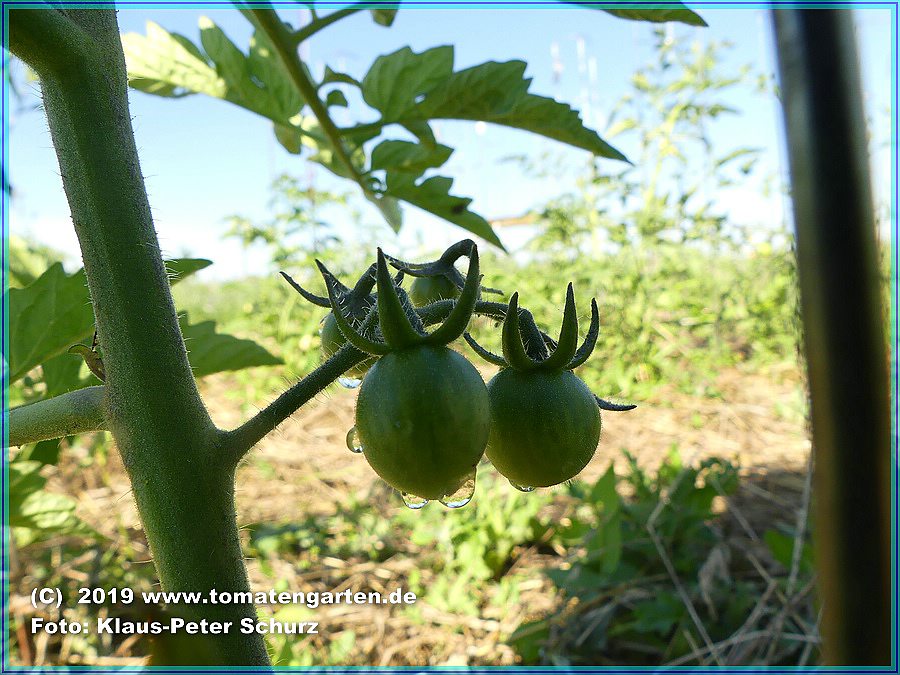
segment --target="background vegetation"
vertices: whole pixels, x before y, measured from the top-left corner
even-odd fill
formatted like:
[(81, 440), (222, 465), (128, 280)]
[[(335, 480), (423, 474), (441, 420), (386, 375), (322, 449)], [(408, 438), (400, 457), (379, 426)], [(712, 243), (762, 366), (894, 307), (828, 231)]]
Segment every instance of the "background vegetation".
[[(298, 606), (270, 608), (281, 619), (317, 618), (326, 632), (300, 640), (275, 637), (268, 642), (275, 664), (782, 664), (814, 663), (819, 650), (810, 544), (808, 444), (792, 239), (783, 222), (751, 230), (737, 227), (714, 197), (722, 189), (754, 174), (756, 151), (748, 147), (719, 156), (707, 133), (719, 116), (741, 114), (727, 106), (730, 88), (750, 85), (767, 94), (767, 81), (747, 69), (723, 73), (720, 54), (728, 45), (689, 46), (671, 42), (659, 31), (656, 60), (634, 73), (631, 90), (616, 107), (606, 138), (632, 135), (641, 151), (633, 167), (606, 174), (596, 163), (580, 168), (576, 188), (522, 218), (530, 242), (512, 256), (484, 250), (485, 285), (520, 294), (542, 327), (558, 325), (566, 281), (573, 281), (579, 298), (598, 297), (603, 327), (595, 356), (578, 372), (599, 394), (636, 403), (647, 413), (633, 424), (626, 414), (605, 414), (601, 451), (583, 478), (555, 490), (521, 494), (481, 466), (475, 500), (459, 512), (408, 509), (336, 444), (351, 423), (352, 392), (334, 388), (319, 406), (303, 412), (303, 432), (287, 429), (250, 457), (238, 480), (244, 543), (255, 587), (280, 590), (411, 589), (421, 600), (409, 608), (323, 611)], [(14, 535), (9, 642), (14, 662), (29, 664), (120, 664), (138, 662), (154, 649), (144, 638), (29, 635), (27, 590), (37, 585), (62, 587), (71, 599), (79, 586), (154, 588), (156, 581), (140, 528), (128, 507), (122, 470), (107, 434), (23, 446), (13, 457), (10, 470)], [(305, 303), (273, 273), (281, 268), (313, 287), (312, 259), (317, 256), (342, 275), (360, 272), (372, 255), (368, 233), (353, 243), (340, 240), (321, 214), (323, 206), (355, 207), (352, 199), (285, 174), (272, 185), (272, 219), (256, 223), (236, 213), (222, 233), (269, 249), (272, 267), (268, 274), (214, 284), (188, 277), (174, 288), (177, 305), (197, 326), (214, 319), (220, 333), (253, 340), (284, 364), (214, 375), (202, 383), (216, 417), (247, 413), (319, 362), (318, 327), (323, 311)], [(13, 238), (10, 271), (13, 288), (31, 285), (59, 256), (52, 250)], [(36, 367), (10, 392), (14, 404), (44, 395), (54, 383), (49, 373)], [(147, 617), (154, 607), (108, 607), (100, 614)], [(551, 169), (553, 157), (519, 158), (536, 175)], [(497, 331), (483, 323), (473, 331), (483, 345), (496, 348)], [(66, 363), (88, 379), (87, 369), (72, 355)]]

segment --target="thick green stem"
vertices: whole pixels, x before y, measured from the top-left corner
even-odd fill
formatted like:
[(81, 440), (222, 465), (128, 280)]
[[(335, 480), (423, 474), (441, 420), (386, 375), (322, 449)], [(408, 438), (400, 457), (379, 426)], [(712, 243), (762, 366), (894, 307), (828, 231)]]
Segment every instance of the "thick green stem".
[[(243, 561), (234, 508), (233, 468), (220, 462), (221, 438), (200, 399), (189, 364), (152, 221), (135, 145), (128, 106), (125, 64), (114, 10), (10, 10), (10, 46), (38, 71), (45, 109), (82, 255), (106, 369), (106, 416), (132, 483), (134, 495), (164, 590), (206, 593), (211, 590), (249, 591), (249, 583)], [(268, 661), (262, 636), (233, 630), (226, 634), (202, 636), (202, 648), (218, 664), (266, 665)], [(236, 622), (256, 615), (252, 603), (233, 605), (203, 605), (177, 608), (184, 616)], [(73, 39), (48, 40), (42, 31), (45, 26)], [(201, 647), (183, 656), (189, 664)]]
[(107, 429), (104, 402), (105, 386), (94, 386), (71, 392), (49, 399), (13, 408), (9, 412), (9, 446), (15, 446), (82, 433)]

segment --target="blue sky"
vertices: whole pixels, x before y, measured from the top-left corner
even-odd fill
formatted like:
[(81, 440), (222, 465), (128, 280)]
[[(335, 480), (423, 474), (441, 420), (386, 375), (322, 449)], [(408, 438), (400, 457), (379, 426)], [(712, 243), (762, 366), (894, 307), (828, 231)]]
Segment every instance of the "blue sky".
[[(625, 90), (630, 74), (652, 55), (652, 25), (620, 20), (601, 12), (567, 7), (558, 9), (401, 9), (393, 28), (378, 27), (364, 11), (321, 32), (307, 44), (306, 59), (318, 75), (325, 63), (360, 77), (377, 56), (409, 44), (415, 51), (442, 44), (456, 45), (456, 68), (493, 60), (525, 59), (534, 93), (553, 96), (581, 110), (589, 126), (603, 132), (608, 111)], [(171, 101), (132, 91), (131, 102), (136, 137), (161, 245), (168, 256), (190, 254), (213, 258), (216, 264), (205, 275), (211, 279), (264, 271), (265, 259), (260, 251), (246, 253), (235, 240), (223, 239), (225, 217), (234, 214), (265, 219), (271, 179), (283, 171), (314, 180), (317, 186), (353, 191), (353, 185), (332, 178), (324, 170), (285, 152), (275, 140), (268, 122), (228, 103), (197, 96)], [(517, 166), (499, 161), (510, 154), (536, 155), (547, 150), (561, 152), (574, 163), (586, 161), (586, 155), (528, 133), (465, 123), (441, 123), (436, 127), (441, 140), (457, 149), (441, 173), (455, 178), (454, 193), (475, 198), (473, 209), (490, 219), (515, 216), (572, 187), (570, 175), (540, 180), (527, 178)], [(34, 237), (69, 252), (77, 267), (77, 246), (44, 118), (39, 111), (15, 117), (10, 136), (10, 175), (17, 194), (11, 205), (10, 232)], [(709, 25), (705, 30), (672, 24), (672, 37), (683, 41), (730, 40), (735, 46), (727, 56), (731, 65), (750, 63), (763, 72), (773, 72), (770, 30), (765, 12), (752, 9), (701, 10)], [(748, 89), (735, 89), (733, 104), (746, 114), (714, 124), (713, 136), (720, 152), (741, 145), (764, 148), (762, 173), (783, 175), (779, 112), (774, 99), (752, 95)], [(888, 139), (891, 65), (889, 10), (856, 11), (864, 69), (865, 100), (873, 121), (874, 146), (881, 147)], [(122, 32), (144, 32), (147, 19), (198, 41), (198, 17), (209, 16), (244, 50), (252, 31), (236, 10), (169, 9), (125, 9), (118, 14)], [(432, 251), (464, 235), (461, 230), (409, 207), (406, 226), (399, 240), (386, 228), (382, 229), (385, 248), (396, 250), (422, 243)], [(771, 222), (782, 217), (785, 209), (777, 198), (761, 201), (754, 184), (721, 196), (722, 205), (736, 222)], [(874, 159), (876, 186), (886, 200), (890, 152), (883, 146)], [(281, 11), (286, 20), (299, 24), (304, 10)], [(499, 231), (512, 248), (519, 244), (515, 230)], [(561, 77), (554, 79), (554, 45), (563, 68)], [(364, 222), (379, 223), (376, 211), (365, 208)], [(350, 236), (349, 223), (337, 223)], [(631, 149), (625, 142), (619, 147), (628, 154)]]

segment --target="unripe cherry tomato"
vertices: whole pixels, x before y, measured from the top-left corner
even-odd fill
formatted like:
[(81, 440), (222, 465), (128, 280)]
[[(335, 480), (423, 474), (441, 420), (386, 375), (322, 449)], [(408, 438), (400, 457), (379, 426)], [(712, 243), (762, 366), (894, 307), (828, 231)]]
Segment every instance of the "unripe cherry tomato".
[(560, 371), (533, 370), (524, 372), (507, 367), (488, 382), (491, 417), (491, 430), (486, 454), (498, 471), (516, 485), (524, 487), (548, 487), (573, 478), (588, 464), (597, 449), (601, 430), (600, 412), (593, 394), (582, 380), (568, 370)]
[(454, 492), (474, 470), (485, 449), (490, 427), (490, 408), (487, 390), (479, 373), (464, 357), (446, 347), (422, 345), (391, 352), (381, 357), (371, 368), (362, 383), (356, 407), (356, 429), (367, 461), (381, 478), (399, 491), (427, 499), (439, 499)]
[(453, 282), (443, 276), (436, 276), (432, 277), (416, 277), (410, 286), (409, 295), (411, 301), (417, 307), (421, 307), (441, 300), (450, 299), (455, 299), (459, 294), (459, 290)]

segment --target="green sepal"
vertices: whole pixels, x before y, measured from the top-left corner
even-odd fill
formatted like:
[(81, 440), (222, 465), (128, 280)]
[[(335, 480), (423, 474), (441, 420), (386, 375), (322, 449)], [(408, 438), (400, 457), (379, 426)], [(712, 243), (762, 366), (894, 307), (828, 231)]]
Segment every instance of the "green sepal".
[(527, 354), (522, 341), (519, 327), (518, 292), (514, 292), (510, 299), (502, 331), (502, 342), (503, 354), (510, 367), (520, 371), (527, 371), (535, 369), (538, 363)]
[(341, 332), (350, 344), (362, 351), (374, 355), (383, 356), (392, 350), (385, 344), (375, 342), (363, 336), (352, 327), (350, 320), (345, 314), (346, 309), (343, 305), (339, 290), (342, 285), (324, 265), (321, 261), (315, 260), (316, 264), (319, 269), (327, 288), (333, 315)]
[(620, 412), (632, 410), (636, 408), (637, 404), (617, 404), (606, 401), (595, 395), (594, 396), (600, 410)]
[(477, 247), (474, 242), (470, 242), (469, 256), (469, 266), (462, 290), (446, 320), (433, 332), (425, 338), (428, 345), (446, 345), (460, 337), (465, 331), (470, 321), (479, 296), (481, 278), (479, 257)]
[(550, 356), (540, 363), (540, 369), (545, 370), (562, 370), (567, 368), (569, 363), (574, 357), (578, 344), (578, 323), (573, 286), (571, 281), (568, 285), (563, 319), (556, 348)]
[(567, 370), (572, 370), (582, 365), (589, 357), (592, 353), (599, 335), (599, 310), (595, 299), (591, 300), (591, 320), (589, 329), (582, 344), (578, 349), (572, 359), (566, 367)]
[[(331, 306), (329, 299), (312, 293), (306, 290), (284, 271), (280, 271), (280, 275), (289, 283), (289, 285), (307, 301), (319, 307), (330, 308)], [(342, 288), (347, 289), (339, 281), (335, 280), (338, 286), (338, 291)]]
[(390, 349), (402, 349), (422, 343), (425, 337), (414, 329), (398, 294), (384, 255), (379, 247), (378, 252), (377, 271), (378, 311), (380, 328), (386, 344)]
[(489, 351), (476, 342), (468, 332), (464, 332), (463, 336), (465, 340), (477, 355), (486, 361), (494, 365), (504, 368), (509, 366), (505, 359)]

